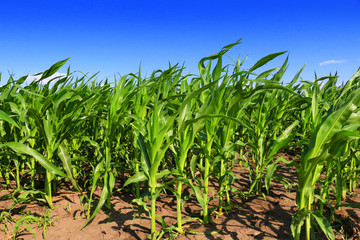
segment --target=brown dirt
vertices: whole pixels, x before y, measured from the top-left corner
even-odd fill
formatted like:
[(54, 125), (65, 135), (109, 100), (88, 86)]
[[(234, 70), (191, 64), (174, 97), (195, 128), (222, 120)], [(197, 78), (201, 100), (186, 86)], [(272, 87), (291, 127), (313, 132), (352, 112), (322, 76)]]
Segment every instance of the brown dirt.
[[(232, 197), (232, 209), (221, 215), (212, 214), (212, 223), (202, 226), (196, 218), (184, 224), (184, 229), (193, 230), (206, 233), (200, 234), (188, 233), (175, 237), (180, 240), (189, 239), (291, 239), (291, 233), (290, 226), (292, 217), (296, 210), (294, 203), (296, 193), (293, 187), (286, 189), (283, 184), (275, 181), (273, 187), (267, 195), (265, 201), (263, 196), (255, 196), (244, 202), (237, 196)], [(53, 198), (55, 209), (51, 210), (53, 225), (48, 227), (45, 232), (46, 239), (69, 239), (73, 240), (94, 239), (145, 239), (150, 234), (150, 220), (145, 213), (141, 213), (141, 220), (138, 216), (134, 217), (138, 205), (131, 203), (133, 196), (125, 191), (114, 193), (111, 199), (112, 209), (107, 211), (105, 207), (85, 229), (81, 230), (86, 221), (83, 211), (84, 207), (80, 204), (79, 194), (62, 188)], [(333, 225), (336, 230), (336, 239), (360, 239), (360, 209), (345, 207), (336, 211), (336, 218), (342, 221)], [(176, 224), (176, 209), (175, 196), (171, 194), (162, 194), (159, 198), (157, 204), (157, 214), (163, 218), (168, 226)], [(46, 214), (47, 208), (43, 205), (35, 201), (24, 205), (19, 204), (14, 212), (23, 212), (30, 211), (35, 214)], [(191, 214), (200, 212), (200, 207), (193, 195), (183, 207), (183, 219), (191, 219)], [(233, 170), (239, 179), (233, 185), (238, 189), (245, 189), (248, 183), (246, 170), (238, 166)], [(296, 178), (295, 169), (287, 168), (280, 171), (281, 175), (286, 179), (294, 181)], [(10, 222), (5, 225), (10, 230), (6, 233), (0, 230), (0, 239), (11, 239), (14, 223)], [(352, 197), (346, 200), (347, 203), (360, 204), (360, 189)], [(44, 239), (43, 230), (35, 226), (31, 224), (37, 239)], [(25, 230), (15, 239), (33, 239), (33, 235)], [(0, 204), (0, 213), (7, 207), (12, 204), (12, 200), (2, 200)], [(210, 207), (214, 207), (218, 204), (218, 200), (210, 201)], [(7, 194), (7, 190), (1, 190), (0, 196)], [(158, 221), (157, 229), (161, 230), (161, 225)], [(325, 239), (321, 235), (316, 239)], [(170, 237), (167, 233), (163, 237)], [(212, 184), (213, 188), (216, 189), (216, 185)], [(285, 153), (283, 157), (289, 157)], [(215, 231), (218, 233), (208, 234)], [(185, 187), (184, 191), (189, 191)], [(16, 214), (12, 217), (17, 218)]]

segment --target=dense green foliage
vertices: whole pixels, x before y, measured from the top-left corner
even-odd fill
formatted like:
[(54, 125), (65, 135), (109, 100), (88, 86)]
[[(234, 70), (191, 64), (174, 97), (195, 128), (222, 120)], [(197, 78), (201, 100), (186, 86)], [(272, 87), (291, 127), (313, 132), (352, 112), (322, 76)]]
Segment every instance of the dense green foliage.
[[(83, 203), (87, 205), (87, 216), (90, 222), (104, 205), (111, 209), (110, 198), (114, 191), (131, 190), (140, 210), (148, 211), (151, 221), (151, 239), (157, 239), (164, 232), (156, 229), (155, 220), (165, 223), (156, 213), (156, 200), (164, 190), (173, 192), (177, 199), (177, 224), (172, 230), (183, 234), (181, 209), (187, 198), (182, 196), (183, 185), (189, 186), (202, 208), (202, 223), (209, 223), (209, 178), (215, 179), (220, 185), (213, 197), (219, 198), (218, 213), (231, 206), (231, 198), (235, 193), (245, 200), (253, 194), (265, 194), (270, 189), (272, 179), (282, 179), (277, 172), (284, 164), (297, 167), (298, 179), (296, 205), (299, 211), (293, 218), (292, 228), (294, 239), (300, 239), (302, 227), (306, 221), (306, 238), (310, 238), (315, 229), (321, 229), (329, 239), (335, 239), (331, 228), (332, 216), (328, 219), (323, 216), (324, 205), (334, 208), (341, 207), (341, 200), (357, 187), (360, 173), (359, 142), (359, 108), (360, 104), (359, 71), (344, 85), (337, 84), (337, 76), (329, 76), (317, 79), (313, 82), (301, 80), (300, 72), (286, 84), (282, 79), (287, 67), (288, 58), (281, 67), (259, 72), (259, 68), (285, 52), (271, 54), (261, 59), (248, 69), (241, 68), (244, 62), (238, 58), (233, 65), (222, 66), (223, 55), (239, 42), (224, 47), (219, 53), (202, 59), (198, 64), (200, 76), (182, 75), (183, 68), (175, 65), (164, 71), (154, 71), (150, 77), (143, 78), (140, 72), (119, 77), (114, 83), (97, 82), (94, 77), (74, 78), (68, 69), (68, 74), (43, 84), (40, 82), (59, 70), (68, 59), (57, 63), (40, 75), (41, 79), (25, 84), (26, 76), (16, 80), (11, 77), (5, 85), (0, 88), (0, 171), (7, 188), (11, 188), (10, 181), (15, 179), (16, 185), (14, 191), (28, 192), (28, 197), (45, 201), (53, 209), (52, 195), (56, 193), (60, 183), (68, 183), (74, 191), (82, 192)], [(241, 164), (249, 170), (250, 183), (246, 191), (234, 190), (232, 184), (237, 180), (231, 169), (237, 164)], [(297, 149), (301, 161), (288, 162), (281, 158), (276, 158), (277, 153)], [(92, 212), (93, 193), (99, 186), (103, 190), (97, 205)], [(331, 197), (330, 192), (335, 192), (336, 200)], [(116, 183), (122, 183), (121, 188), (115, 187)]]

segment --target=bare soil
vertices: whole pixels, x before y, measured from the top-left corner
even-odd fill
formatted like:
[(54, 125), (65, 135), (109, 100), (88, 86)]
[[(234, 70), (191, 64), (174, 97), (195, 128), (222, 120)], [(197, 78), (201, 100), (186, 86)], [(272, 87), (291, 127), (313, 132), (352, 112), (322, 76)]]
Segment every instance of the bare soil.
[[(294, 187), (286, 188), (279, 181), (273, 181), (272, 188), (264, 200), (264, 196), (254, 196), (245, 202), (238, 196), (232, 196), (231, 209), (220, 215), (214, 212), (211, 217), (213, 222), (206, 225), (201, 225), (198, 220), (194, 218), (193, 214), (199, 214), (201, 209), (193, 194), (183, 207), (183, 220), (190, 220), (184, 224), (184, 229), (188, 230), (186, 234), (175, 236), (178, 240), (191, 239), (292, 239), (290, 227), (292, 217), (296, 211), (295, 202), (296, 191)], [(133, 196), (127, 191), (115, 192), (111, 199), (112, 209), (108, 210), (105, 206), (90, 224), (82, 230), (86, 220), (84, 212), (84, 207), (80, 202), (80, 194), (64, 188), (59, 190), (53, 198), (55, 208), (50, 211), (44, 204), (34, 201), (26, 204), (18, 204), (13, 211), (13, 219), (19, 218), (19, 213), (29, 211), (33, 214), (46, 215), (47, 210), (52, 224), (45, 229), (37, 228), (36, 224), (31, 225), (37, 239), (69, 239), (73, 240), (94, 239), (146, 239), (150, 232), (150, 221), (146, 212), (140, 213), (141, 219), (137, 214), (137, 205), (132, 202)], [(360, 239), (360, 209), (347, 207), (343, 207), (341, 210), (337, 210), (335, 215), (337, 220), (333, 225), (337, 239)], [(170, 193), (164, 193), (157, 200), (157, 214), (163, 218), (168, 226), (174, 225), (176, 221), (176, 207), (175, 196)], [(248, 182), (247, 170), (237, 165), (234, 170), (235, 174), (239, 179), (235, 182), (233, 187), (246, 190)], [(0, 227), (7, 227), (7, 232), (0, 231), (0, 239), (13, 239), (14, 222), (9, 221), (8, 223), (1, 222)], [(280, 170), (280, 174), (287, 180), (296, 181), (296, 170), (288, 167)], [(20, 234), (15, 238), (25, 240), (34, 239), (33, 234), (20, 224)], [(345, 203), (360, 204), (360, 190), (358, 189), (350, 198), (345, 200)], [(11, 200), (1, 200), (0, 205), (0, 214), (14, 202)], [(210, 207), (215, 208), (218, 204), (218, 200), (216, 199), (210, 202)], [(8, 190), (1, 190), (0, 196), (7, 194)], [(161, 222), (157, 222), (157, 230), (162, 229)], [(323, 235), (319, 234), (316, 239), (326, 239)], [(217, 185), (212, 182), (212, 188), (216, 192)], [(165, 233), (163, 238), (170, 238), (169, 233)], [(184, 188), (184, 194), (188, 193), (189, 189)], [(282, 156), (287, 158), (292, 157), (284, 154)], [(96, 191), (98, 197), (101, 191)]]

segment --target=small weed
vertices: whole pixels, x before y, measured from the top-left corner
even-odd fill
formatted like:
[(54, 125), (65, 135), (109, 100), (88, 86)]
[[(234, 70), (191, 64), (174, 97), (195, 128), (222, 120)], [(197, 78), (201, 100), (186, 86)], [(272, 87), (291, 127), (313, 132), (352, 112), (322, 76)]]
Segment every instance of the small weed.
[(0, 230), (6, 233), (8, 232), (7, 224), (8, 224), (13, 221), (13, 219), (9, 211), (3, 210), (0, 214), (0, 224), (1, 222)]
[(69, 203), (67, 203), (64, 209), (68, 214), (71, 214), (71, 207)]

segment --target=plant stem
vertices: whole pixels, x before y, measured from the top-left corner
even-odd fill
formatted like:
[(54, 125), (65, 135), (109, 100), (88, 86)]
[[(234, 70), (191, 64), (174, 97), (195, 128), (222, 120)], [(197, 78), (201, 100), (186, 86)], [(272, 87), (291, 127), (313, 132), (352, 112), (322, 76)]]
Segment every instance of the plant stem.
[(203, 193), (204, 205), (204, 219), (203, 217), (204, 224), (207, 224), (209, 222), (208, 211), (208, 187), (209, 181), (210, 165), (208, 157), (205, 157), (205, 163), (204, 180), (204, 189)]
[(47, 201), (50, 208), (53, 209), (52, 197), (51, 186), (51, 173), (48, 171), (46, 171), (45, 182), (45, 188), (44, 190), (46, 195), (45, 197)]
[(19, 164), (19, 160), (17, 160), (15, 161), (16, 173), (16, 184), (17, 188), (18, 188), (22, 187), (20, 185), (20, 173)]
[(310, 235), (311, 229), (311, 220), (309, 214), (306, 218), (306, 239), (309, 240), (310, 240), (310, 239), (311, 233)]
[(35, 160), (32, 156), (31, 161), (31, 185), (32, 189), (35, 189), (35, 173), (36, 175), (35, 166)]
[(156, 239), (157, 232), (156, 231), (156, 187), (152, 187), (151, 190), (151, 211), (150, 215), (151, 221), (151, 239), (154, 240)]
[(220, 177), (219, 175), (220, 182), (221, 186), (220, 184), (219, 195), (219, 214), (223, 213), (222, 212), (223, 202), (223, 194), (225, 181), (223, 179), (224, 174), (225, 174), (223, 169), (224, 167), (224, 161), (225, 160), (221, 159), (220, 166)]
[[(139, 156), (138, 151), (136, 148), (134, 152), (135, 153), (134, 157), (135, 161), (135, 173), (138, 173), (140, 171), (139, 166)], [(140, 198), (140, 186), (139, 182), (136, 182), (135, 185), (135, 190), (136, 198)]]
[(178, 232), (181, 234), (185, 233), (184, 232), (182, 228), (182, 212), (181, 214), (182, 208), (182, 197), (181, 199), (182, 191), (182, 182), (180, 181), (178, 182), (177, 191), (177, 224)]

